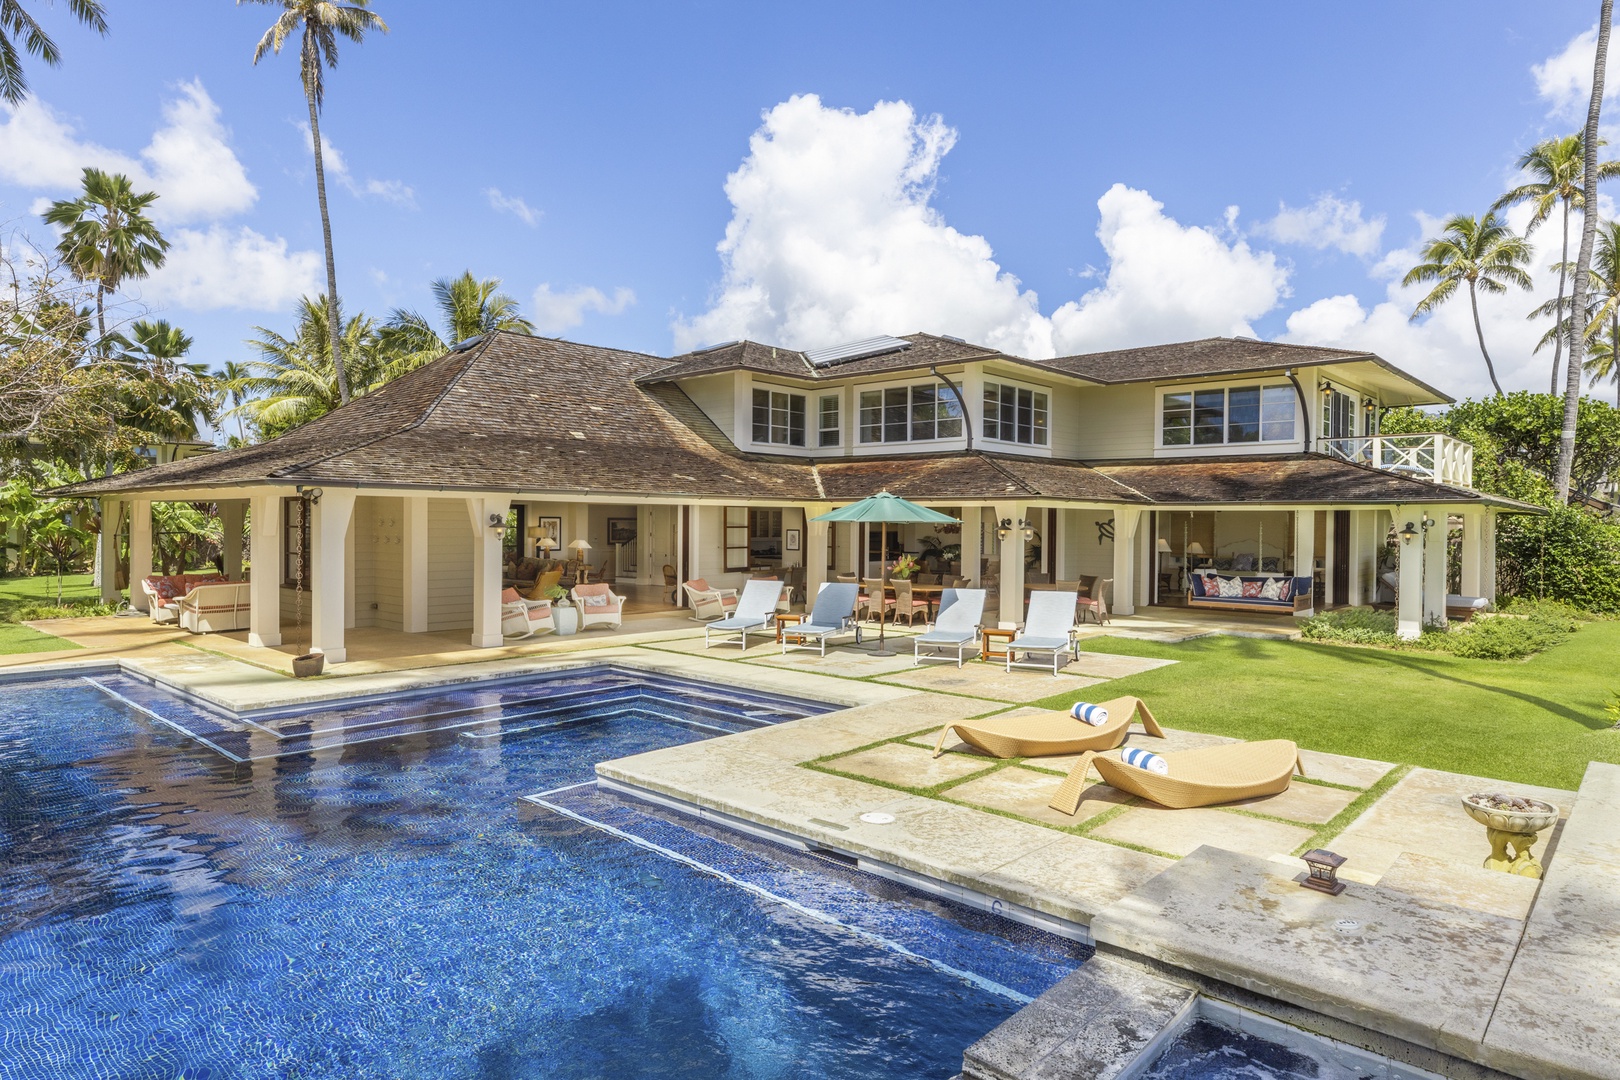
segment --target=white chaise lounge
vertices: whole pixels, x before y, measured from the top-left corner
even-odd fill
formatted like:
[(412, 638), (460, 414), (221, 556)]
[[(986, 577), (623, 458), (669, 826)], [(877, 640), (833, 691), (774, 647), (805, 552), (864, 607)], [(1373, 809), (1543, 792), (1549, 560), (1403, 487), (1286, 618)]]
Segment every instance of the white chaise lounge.
[(963, 667), (965, 655), (971, 650), (976, 655), (981, 647), (981, 627), (986, 591), (982, 589), (966, 589), (948, 588), (943, 591), (935, 624), (930, 630), (914, 638), (914, 666), (920, 665), (923, 660), (955, 660), (959, 668)]
[[(1036, 591), (1031, 595), (1023, 631), (1008, 644), (1006, 650), (1006, 669), (1009, 673), (1013, 666), (1046, 667), (1046, 663), (1030, 663), (1028, 657), (1040, 654), (1049, 654), (1053, 676), (1058, 676), (1062, 655), (1071, 650), (1077, 660), (1078, 650), (1074, 635), (1078, 592)], [(1014, 658), (1021, 653), (1027, 659), (1020, 661)]]

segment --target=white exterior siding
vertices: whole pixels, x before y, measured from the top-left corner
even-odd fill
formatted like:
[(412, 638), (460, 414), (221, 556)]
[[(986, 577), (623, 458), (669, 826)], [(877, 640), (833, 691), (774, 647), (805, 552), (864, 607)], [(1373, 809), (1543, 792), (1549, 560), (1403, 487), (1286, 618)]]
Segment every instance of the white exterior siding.
[(427, 630), (432, 631), (470, 628), (472, 624), (473, 539), (465, 502), (463, 498), (429, 498), (428, 503), (428, 541)]
[(1053, 429), (1053, 452), (1055, 457), (1088, 460), (1119, 460), (1151, 457), (1155, 452), (1157, 395), (1150, 384), (1098, 387), (1063, 387), (1056, 396)]

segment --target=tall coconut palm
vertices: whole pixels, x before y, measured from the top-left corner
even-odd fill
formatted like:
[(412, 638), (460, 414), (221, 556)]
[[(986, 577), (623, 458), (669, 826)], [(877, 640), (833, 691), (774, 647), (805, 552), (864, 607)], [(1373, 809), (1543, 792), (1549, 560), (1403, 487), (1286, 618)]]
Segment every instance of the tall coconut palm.
[[(233, 360), (224, 363), (214, 381), (216, 396), (215, 409), (235, 415), (238, 429), (237, 443), (246, 444), (245, 422), (240, 407), (246, 402), (252, 371), (246, 364)], [(229, 410), (224, 409), (228, 404)]]
[(391, 356), (390, 377), (402, 374), (443, 354), (455, 343), (497, 331), (530, 334), (534, 333), (534, 324), (522, 315), (514, 298), (499, 291), (502, 281), (494, 278), (476, 280), (469, 269), (457, 278), (440, 278), (430, 285), (442, 329), (436, 329), (427, 318), (414, 311), (395, 308), (382, 329), (382, 345)]
[(82, 174), (82, 195), (77, 199), (56, 201), (45, 211), (44, 220), (64, 230), (57, 247), (71, 274), (94, 285), (98, 336), (106, 340), (105, 295), (118, 289), (126, 279), (141, 279), (163, 264), (169, 243), (145, 213), (159, 197), (154, 192), (136, 193), (129, 177), (87, 166)]
[(121, 355), (130, 376), (121, 384), (122, 423), (138, 431), (167, 441), (196, 440), (204, 424), (212, 424), (218, 417), (214, 381), (205, 364), (184, 360), (194, 342), (191, 337), (165, 320), (139, 321), (131, 325), (131, 340)]
[[(1534, 211), (1525, 231), (1526, 238), (1547, 220), (1555, 209), (1561, 210), (1562, 240), (1556, 312), (1559, 321), (1569, 313), (1565, 303), (1569, 257), (1569, 230), (1571, 210), (1584, 210), (1584, 135), (1577, 133), (1541, 141), (1521, 156), (1515, 165), (1522, 172), (1529, 173), (1534, 179), (1511, 190), (1500, 197), (1492, 207), (1493, 212), (1522, 203), (1530, 203)], [(1555, 334), (1550, 392), (1556, 393), (1565, 339), (1564, 334)], [(1620, 177), (1620, 161), (1606, 161), (1598, 164), (1596, 174), (1599, 181)], [(1531, 314), (1533, 318), (1545, 313), (1544, 305)], [(1599, 139), (1597, 145), (1606, 145), (1606, 140)]]
[(1477, 338), (1496, 395), (1503, 395), (1483, 336), (1478, 307), (1478, 292), (1505, 293), (1511, 284), (1529, 292), (1534, 284), (1523, 268), (1532, 261), (1532, 251), (1525, 239), (1515, 234), (1491, 212), (1480, 219), (1467, 215), (1455, 215), (1446, 221), (1441, 235), (1425, 242), (1421, 262), (1405, 275), (1402, 285), (1435, 282), (1433, 289), (1417, 304), (1411, 316), (1412, 321), (1430, 313), (1454, 295), (1460, 285), (1467, 284)]
[[(290, 337), (261, 326), (254, 328), (258, 334), (246, 342), (260, 357), (243, 365), (253, 373), (243, 384), (248, 396), (239, 408), (265, 437), (273, 437), (336, 409), (342, 404), (328, 333), (332, 315), (325, 296), (301, 299), (296, 329)], [(381, 374), (382, 360), (374, 321), (362, 314), (344, 322), (343, 342), (340, 353), (349, 385), (370, 386)]]
[[(324, 98), (324, 68), (336, 69), (338, 57), (337, 46), (340, 35), (356, 43), (362, 42), (367, 31), (375, 29), (386, 33), (388, 28), (381, 18), (369, 9), (370, 0), (353, 0), (349, 4), (326, 0), (237, 0), (238, 4), (251, 3), (274, 5), (283, 9), (256, 47), (253, 59), (255, 66), (268, 51), (279, 54), (287, 40), (301, 30), (300, 75), (308, 106), (319, 205), (325, 249), (327, 296), (339, 297), (336, 280), (335, 261), (327, 199), (319, 118)], [(341, 357), (342, 337), (336, 303), (328, 309), (328, 331), (331, 355)], [(346, 403), (351, 396), (345, 364), (334, 364), (340, 403)]]
[[(47, 66), (58, 66), (61, 60), (60, 53), (54, 41), (24, 9), (20, 0), (0, 0), (0, 99), (14, 106), (19, 104), (27, 97), (28, 87), (22, 68), (18, 45), (29, 53), (39, 56)], [(78, 21), (104, 36), (107, 31), (102, 0), (68, 0), (67, 8)]]
[[(1597, 202), (1598, 168), (1596, 152), (1606, 71), (1606, 59), (1611, 31), (1613, 0), (1602, 0), (1595, 53), (1592, 87), (1584, 133), (1584, 151), (1583, 198), (1588, 206), (1595, 207)], [(1557, 467), (1554, 478), (1554, 490), (1561, 505), (1566, 501), (1570, 491), (1584, 362), (1585, 335), (1577, 333), (1571, 339)], [(1596, 237), (1597, 213), (1586, 213), (1583, 217), (1581, 238), (1574, 275), (1572, 309), (1578, 313), (1585, 311), (1588, 271), (1591, 266)]]

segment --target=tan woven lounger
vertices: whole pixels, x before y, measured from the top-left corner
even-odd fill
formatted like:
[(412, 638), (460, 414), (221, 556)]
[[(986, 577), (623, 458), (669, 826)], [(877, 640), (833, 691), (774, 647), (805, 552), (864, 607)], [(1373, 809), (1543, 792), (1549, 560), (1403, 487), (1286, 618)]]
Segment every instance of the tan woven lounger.
[(1161, 775), (1089, 752), (1071, 769), (1049, 806), (1070, 816), (1077, 812), (1089, 773), (1094, 766), (1106, 784), (1173, 809), (1199, 807), (1280, 793), (1289, 787), (1294, 772), (1305, 775), (1296, 744), (1288, 740), (1270, 740), (1257, 742), (1228, 744), (1163, 754), (1170, 773)]
[(948, 724), (941, 732), (934, 751), (936, 759), (942, 753), (945, 741), (953, 729), (964, 742), (998, 758), (1051, 756), (1112, 749), (1123, 743), (1133, 718), (1139, 715), (1144, 729), (1151, 736), (1162, 738), (1163, 732), (1145, 703), (1137, 697), (1122, 697), (1099, 703), (1109, 714), (1108, 722), (1099, 726), (1088, 725), (1063, 711), (1051, 711), (1036, 715), (967, 721)]

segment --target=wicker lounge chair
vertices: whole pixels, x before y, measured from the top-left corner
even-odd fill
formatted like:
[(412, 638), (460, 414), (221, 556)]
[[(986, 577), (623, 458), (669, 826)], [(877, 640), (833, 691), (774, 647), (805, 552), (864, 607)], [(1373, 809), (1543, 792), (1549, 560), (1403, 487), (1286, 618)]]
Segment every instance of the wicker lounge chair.
[(615, 594), (608, 583), (576, 585), (570, 592), (579, 612), (581, 630), (588, 629), (593, 626), (605, 626), (614, 630), (621, 626), (624, 597)]
[(923, 660), (955, 660), (959, 668), (963, 666), (965, 654), (970, 651), (976, 654), (981, 647), (981, 624), (986, 595), (984, 590), (947, 588), (942, 592), (939, 611), (933, 628), (914, 638), (914, 666), (920, 665)]
[(1163, 738), (1163, 732), (1145, 703), (1137, 697), (1122, 697), (1099, 703), (1110, 715), (1106, 723), (1096, 726), (1087, 724), (1064, 711), (1052, 711), (1032, 715), (959, 722), (946, 725), (939, 735), (934, 752), (936, 758), (942, 754), (946, 739), (953, 730), (965, 742), (995, 757), (1002, 758), (1050, 756), (1114, 749), (1123, 744), (1133, 719), (1139, 717), (1147, 735)]
[(697, 578), (684, 583), (682, 587), (686, 593), (693, 611), (692, 620), (702, 622), (728, 617), (738, 605), (738, 590), (710, 588), (705, 578)]
[(510, 588), (503, 591), (501, 598), (501, 622), (503, 639), (510, 641), (519, 640), (543, 633), (554, 632), (555, 626), (552, 603), (549, 599), (532, 599), (523, 597), (516, 589)]
[(781, 628), (782, 653), (786, 653), (790, 647), (801, 648), (816, 648), (824, 657), (827, 641), (831, 635), (848, 631), (853, 626), (856, 644), (860, 643), (860, 627), (852, 622), (859, 588), (858, 584), (838, 582), (823, 585), (815, 600), (811, 613), (805, 621)]
[(1073, 638), (1078, 594), (1071, 591), (1039, 590), (1031, 593), (1024, 630), (1006, 646), (1006, 669), (1009, 673), (1014, 666), (1045, 668), (1047, 664), (1015, 660), (1015, 655), (1050, 654), (1053, 677), (1058, 676), (1062, 654), (1071, 650), (1078, 659), (1078, 648)]
[(1287, 789), (1295, 772), (1305, 775), (1296, 744), (1288, 740), (1269, 740), (1257, 742), (1228, 744), (1163, 754), (1170, 771), (1164, 776), (1088, 751), (1070, 771), (1049, 806), (1072, 816), (1078, 809), (1089, 772), (1094, 766), (1106, 784), (1172, 809), (1199, 807), (1277, 794)]
[[(777, 613), (779, 601), (784, 591), (784, 583), (774, 579), (756, 579), (746, 583), (733, 614), (725, 618), (707, 623), (705, 629), (705, 649), (712, 647), (711, 633), (722, 632), (722, 644), (738, 643), (745, 651), (748, 646), (747, 636), (753, 631), (766, 631)], [(735, 640), (728, 638), (731, 633), (738, 634)]]

